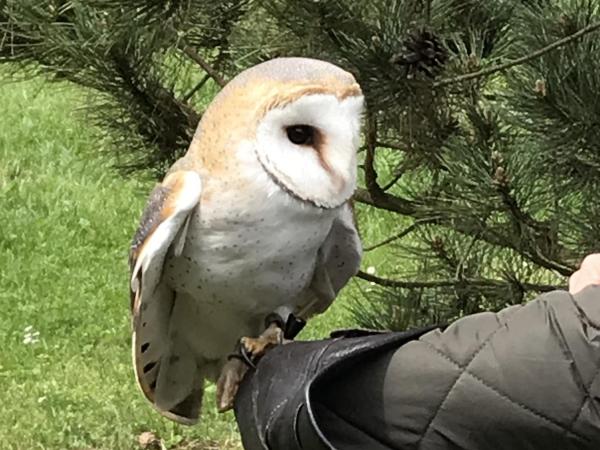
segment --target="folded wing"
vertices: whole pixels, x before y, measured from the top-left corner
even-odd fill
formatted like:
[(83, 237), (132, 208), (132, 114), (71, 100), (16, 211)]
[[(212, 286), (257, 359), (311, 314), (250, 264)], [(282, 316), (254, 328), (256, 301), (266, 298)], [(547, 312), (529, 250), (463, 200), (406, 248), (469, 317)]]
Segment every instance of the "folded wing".
[(190, 216), (199, 203), (201, 192), (201, 180), (197, 173), (190, 171), (178, 171), (167, 176), (162, 184), (156, 187), (152, 193), (131, 247), (130, 256), (131, 280), (131, 303), (133, 332), (132, 343), (133, 362), (138, 383), (145, 396), (163, 415), (183, 423), (193, 423), (198, 419), (202, 396), (203, 379), (199, 374), (193, 354), (184, 342), (180, 342), (170, 328), (175, 294), (162, 280), (163, 268), (168, 254), (180, 255), (183, 249)]
[(348, 202), (341, 208), (338, 216), (334, 221), (329, 233), (318, 253), (316, 266), (310, 288), (314, 296), (313, 300), (302, 308), (298, 315), (306, 319), (312, 315), (321, 313), (327, 309), (340, 291), (359, 270), (362, 256), (362, 247), (355, 223), (351, 206)]

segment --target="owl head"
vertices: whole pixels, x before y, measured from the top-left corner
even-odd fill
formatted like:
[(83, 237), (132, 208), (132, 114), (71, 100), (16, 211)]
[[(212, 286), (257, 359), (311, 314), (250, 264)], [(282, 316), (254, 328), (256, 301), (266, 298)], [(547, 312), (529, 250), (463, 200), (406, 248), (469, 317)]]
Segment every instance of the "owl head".
[(239, 74), (218, 94), (205, 113), (195, 136), (196, 147), (204, 164), (215, 170), (226, 165), (230, 171), (232, 156), (256, 158), (265, 172), (290, 195), (321, 208), (334, 208), (343, 204), (351, 197), (356, 185), (356, 154), (359, 143), (363, 97), (359, 86), (351, 74), (332, 64), (318, 60), (302, 58), (278, 58), (255, 66)]

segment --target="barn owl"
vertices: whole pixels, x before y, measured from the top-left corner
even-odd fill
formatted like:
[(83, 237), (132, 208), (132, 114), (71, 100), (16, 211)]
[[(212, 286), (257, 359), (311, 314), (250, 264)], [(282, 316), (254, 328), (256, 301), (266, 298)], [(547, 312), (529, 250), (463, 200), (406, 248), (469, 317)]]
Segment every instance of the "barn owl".
[(239, 74), (217, 95), (204, 114), (186, 154), (171, 167), (162, 183), (153, 190), (130, 250), (134, 369), (142, 392), (158, 411), (172, 420), (191, 425), (199, 419), (204, 381), (217, 381), (217, 405), (220, 410), (229, 409), (247, 365), (230, 356), (239, 345), (256, 358), (270, 345), (281, 342), (282, 327), (291, 317), (308, 318), (325, 310), (359, 267), (362, 249), (349, 202), (356, 185), (356, 154), (359, 141), (363, 95), (353, 75), (325, 61), (300, 58), (279, 58), (258, 65)]

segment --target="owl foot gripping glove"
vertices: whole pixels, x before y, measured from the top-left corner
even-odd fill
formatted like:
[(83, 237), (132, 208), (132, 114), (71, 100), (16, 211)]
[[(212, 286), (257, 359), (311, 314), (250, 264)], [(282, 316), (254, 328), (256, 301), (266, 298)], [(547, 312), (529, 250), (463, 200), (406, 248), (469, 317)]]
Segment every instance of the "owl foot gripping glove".
[(265, 330), (258, 338), (243, 337), (236, 347), (236, 351), (228, 356), (228, 361), (223, 368), (217, 382), (217, 408), (219, 412), (225, 412), (233, 408), (234, 399), (237, 393), (238, 387), (248, 369), (256, 369), (256, 363), (269, 351), (277, 346), (291, 342), (305, 325), (305, 321), (290, 314), (286, 322), (277, 314), (270, 314), (265, 321)]

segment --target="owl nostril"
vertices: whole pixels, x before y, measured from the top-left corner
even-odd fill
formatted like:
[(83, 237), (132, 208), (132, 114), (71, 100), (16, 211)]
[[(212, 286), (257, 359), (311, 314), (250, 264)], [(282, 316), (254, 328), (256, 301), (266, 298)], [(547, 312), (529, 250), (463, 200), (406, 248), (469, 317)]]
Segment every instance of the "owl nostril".
[(310, 145), (314, 144), (315, 130), (313, 127), (306, 125), (295, 125), (286, 128), (287, 137), (293, 144), (298, 145)]

